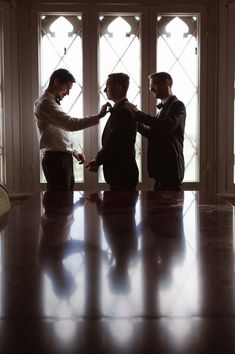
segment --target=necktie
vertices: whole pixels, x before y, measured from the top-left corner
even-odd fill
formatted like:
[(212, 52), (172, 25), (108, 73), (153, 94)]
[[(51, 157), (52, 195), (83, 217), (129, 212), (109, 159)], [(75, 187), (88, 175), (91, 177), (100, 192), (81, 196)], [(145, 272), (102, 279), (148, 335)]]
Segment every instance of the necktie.
[(163, 108), (164, 106), (162, 102), (160, 102), (156, 107), (159, 109)]
[(117, 108), (115, 106), (111, 106), (111, 103), (110, 105), (109, 103), (107, 112), (110, 113), (114, 112)]
[(112, 105), (108, 102), (107, 103), (107, 112), (110, 112), (111, 113), (113, 109)]
[(60, 105), (60, 101), (61, 101), (59, 97), (60, 96), (56, 96), (55, 99), (56, 103)]

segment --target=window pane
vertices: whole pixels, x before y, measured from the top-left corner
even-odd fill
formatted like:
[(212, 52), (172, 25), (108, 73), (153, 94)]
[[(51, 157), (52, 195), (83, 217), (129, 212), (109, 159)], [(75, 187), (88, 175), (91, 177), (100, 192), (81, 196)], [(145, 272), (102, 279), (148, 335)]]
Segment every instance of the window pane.
[[(41, 18), (41, 50), (40, 54), (41, 58), (40, 67), (41, 78), (40, 79), (41, 91), (44, 91), (48, 87), (49, 79), (53, 71), (60, 68), (65, 68), (72, 73), (76, 80), (69, 95), (65, 97), (61, 103), (64, 111), (75, 117), (83, 117), (83, 89), (82, 84), (83, 80), (82, 45), (82, 35), (81, 16), (76, 15), (72, 16), (67, 16), (43, 15)], [(80, 152), (83, 151), (83, 131), (71, 132), (69, 133), (75, 149)], [(84, 167), (81, 165), (74, 158), (74, 170), (76, 182), (84, 182)], [(41, 182), (45, 182), (44, 178), (41, 170)]]
[[(104, 90), (107, 77), (110, 73), (121, 72), (128, 74), (130, 77), (130, 84), (127, 95), (129, 101), (139, 106), (140, 106), (140, 42), (139, 38), (140, 22), (139, 17), (133, 16), (100, 16), (99, 21), (100, 28), (99, 29), (100, 36), (99, 49), (99, 76), (100, 82), (99, 86), (100, 94), (100, 103), (104, 104), (107, 100)], [(141, 179), (141, 138), (139, 134), (137, 134), (136, 141), (136, 160), (138, 165)], [(101, 120), (99, 127), (99, 139), (107, 121), (107, 118)], [(104, 182), (104, 179), (102, 169), (100, 169), (99, 182)]]
[(173, 92), (178, 98), (184, 102), (187, 111), (184, 146), (185, 168), (185, 175), (184, 182), (199, 182), (199, 121), (198, 98), (198, 18), (195, 16), (184, 16), (180, 17), (166, 16), (159, 16), (157, 19), (157, 71), (165, 71), (171, 74), (173, 79)]

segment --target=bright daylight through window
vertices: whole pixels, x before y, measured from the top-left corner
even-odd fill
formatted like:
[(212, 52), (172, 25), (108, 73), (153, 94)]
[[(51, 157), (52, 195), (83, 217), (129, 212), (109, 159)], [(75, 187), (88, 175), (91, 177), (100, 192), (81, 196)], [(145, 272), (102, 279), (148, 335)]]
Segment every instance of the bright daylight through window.
[(157, 71), (165, 71), (170, 73), (173, 78), (173, 92), (179, 99), (183, 101), (186, 107), (187, 113), (185, 132), (184, 148), (185, 166), (185, 173), (184, 182), (195, 182), (199, 181), (199, 120), (198, 97), (198, 19), (194, 16), (184, 16), (180, 17), (166, 16), (159, 16), (157, 19)]
[[(191, 15), (177, 16), (164, 15), (156, 17), (156, 71), (167, 71), (173, 76), (173, 93), (184, 102), (187, 112), (184, 147), (185, 165), (185, 182), (199, 182), (199, 135), (198, 82), (198, 17)], [(73, 15), (50, 15), (41, 15), (40, 71), (41, 75), (40, 87), (42, 91), (47, 87), (49, 78), (52, 72), (58, 68), (63, 67), (72, 72), (76, 79), (76, 83), (69, 96), (62, 101), (63, 109), (71, 115), (78, 117), (84, 117), (83, 102), (83, 75), (84, 69), (82, 47), (82, 17), (77, 14)], [(98, 98), (100, 106), (108, 100), (104, 92), (106, 79), (109, 74), (115, 72), (124, 72), (130, 76), (130, 85), (127, 95), (129, 101), (140, 107), (141, 101), (140, 93), (141, 83), (141, 55), (140, 30), (141, 16), (127, 15), (120, 16), (99, 14), (98, 62), (91, 65), (98, 65), (97, 69), (99, 81), (99, 94)], [(143, 178), (142, 165), (146, 163), (142, 161), (142, 143), (141, 136), (137, 133), (136, 146), (136, 158), (140, 173), (140, 182)], [(75, 148), (79, 151), (84, 151), (84, 131), (70, 133)], [(75, 178), (77, 182), (84, 182), (84, 167), (74, 160)], [(97, 138), (99, 142), (107, 118), (103, 118), (99, 126)], [(99, 169), (99, 182), (104, 182), (102, 169)], [(41, 181), (44, 181), (41, 171)]]
[[(99, 69), (100, 87), (100, 100), (101, 104), (105, 103), (107, 100), (104, 90), (107, 77), (110, 73), (117, 72), (122, 72), (128, 74), (130, 78), (130, 86), (127, 93), (127, 97), (129, 101), (140, 107), (140, 42), (139, 38), (140, 32), (140, 21), (139, 17), (131, 16), (124, 16), (120, 17), (112, 16), (100, 16), (99, 26), (100, 25), (99, 31), (100, 35), (99, 52), (99, 61), (100, 65)], [(139, 134), (137, 134), (136, 143), (136, 158), (140, 174), (140, 181), (141, 179), (141, 138)], [(99, 132), (101, 134), (107, 119), (101, 121)], [(103, 182), (104, 180), (101, 170), (99, 181)]]
[[(41, 75), (41, 91), (45, 90), (48, 84), (50, 76), (55, 69), (62, 68), (66, 68), (72, 73), (76, 80), (70, 93), (61, 103), (62, 106), (65, 112), (75, 117), (83, 117), (83, 86), (82, 88), (83, 76), (82, 47), (82, 22), (81, 17), (77, 15), (71, 16), (63, 16), (45, 15), (41, 17), (41, 65), (40, 69)], [(72, 141), (75, 149), (80, 152), (83, 151), (83, 131), (76, 132), (71, 132), (70, 135)], [(74, 158), (74, 170), (76, 182), (83, 182), (84, 178), (84, 167), (81, 165)], [(45, 182), (42, 171), (41, 172), (41, 182)]]

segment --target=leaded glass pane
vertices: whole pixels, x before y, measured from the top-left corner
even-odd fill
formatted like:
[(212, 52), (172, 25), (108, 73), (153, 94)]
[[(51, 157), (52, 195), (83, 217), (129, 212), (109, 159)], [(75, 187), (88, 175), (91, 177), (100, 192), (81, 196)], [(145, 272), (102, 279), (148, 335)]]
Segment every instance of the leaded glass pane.
[[(40, 83), (41, 91), (44, 91), (48, 87), (49, 79), (53, 71), (60, 68), (65, 68), (72, 73), (76, 80), (69, 95), (65, 97), (61, 103), (64, 111), (75, 117), (83, 117), (83, 88), (82, 84), (83, 80), (82, 44), (82, 37), (81, 16), (75, 15), (71, 16), (43, 15), (41, 18), (41, 49), (40, 53), (41, 57), (40, 66)], [(70, 132), (71, 139), (74, 145), (74, 149), (78, 150), (79, 152), (83, 151), (83, 147), (84, 143), (83, 138), (83, 131)], [(75, 182), (84, 182), (84, 167), (81, 165), (74, 158), (74, 164)], [(45, 181), (41, 171), (41, 181)]]
[[(99, 50), (99, 76), (100, 104), (106, 103), (107, 99), (104, 91), (106, 80), (109, 74), (116, 72), (122, 72), (128, 74), (130, 77), (130, 85), (127, 94), (129, 101), (140, 107), (140, 42), (139, 38), (140, 22), (139, 17), (133, 16), (100, 16), (99, 21), (99, 31), (100, 35)], [(137, 134), (136, 141), (136, 160), (138, 165), (141, 179), (141, 138), (139, 134)], [(108, 118), (103, 118), (99, 126), (99, 138), (100, 138), (103, 130)], [(99, 182), (104, 182), (103, 172), (101, 168), (99, 178)]]
[(184, 150), (185, 164), (185, 175), (184, 182), (199, 182), (199, 121), (198, 98), (198, 18), (195, 16), (184, 16), (180, 17), (166, 16), (159, 16), (157, 19), (157, 71), (165, 71), (171, 73), (173, 80), (173, 92), (179, 99), (183, 101), (186, 107), (187, 113), (185, 132)]

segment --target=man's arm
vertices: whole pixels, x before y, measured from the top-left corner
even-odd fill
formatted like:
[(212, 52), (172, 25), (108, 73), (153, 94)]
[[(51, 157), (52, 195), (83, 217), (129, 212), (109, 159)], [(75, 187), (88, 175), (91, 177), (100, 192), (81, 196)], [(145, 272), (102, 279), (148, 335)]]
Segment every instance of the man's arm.
[(85, 161), (85, 157), (84, 154), (80, 153), (75, 150), (73, 152), (73, 156), (78, 160), (79, 164), (81, 164), (85, 163), (86, 159)]
[(144, 124), (145, 126), (149, 126), (149, 127), (153, 125), (154, 123), (154, 119), (155, 121), (156, 117), (152, 116), (141, 111), (137, 111), (135, 117), (137, 122)]
[(137, 128), (138, 133), (139, 133), (143, 136), (147, 138), (149, 138), (150, 134), (150, 127), (147, 126), (141, 123), (138, 123)]
[(63, 129), (67, 131), (74, 131), (81, 130), (94, 125), (98, 124), (100, 119), (106, 114), (107, 108), (107, 104), (102, 106), (100, 112), (96, 115), (88, 117), (82, 118), (75, 118), (70, 116), (63, 111), (57, 103), (52, 100), (44, 100), (38, 105), (36, 104), (34, 108), (34, 113), (38, 121), (38, 125), (48, 123), (46, 124), (51, 124), (59, 128)]
[(168, 107), (167, 107), (165, 112), (162, 112), (160, 117), (159, 118), (153, 117), (144, 113), (140, 111), (139, 110), (136, 114), (136, 120), (141, 123), (146, 125), (157, 134), (166, 136), (167, 135), (171, 135), (174, 130), (179, 126), (184, 124), (185, 122), (186, 112), (184, 104), (180, 101), (176, 101)]
[(163, 136), (170, 136), (177, 128), (181, 126), (183, 128), (184, 128), (186, 115), (186, 110), (184, 104), (180, 101), (176, 101), (167, 108), (166, 110), (167, 111), (162, 113), (162, 118), (156, 119), (157, 123), (156, 124), (156, 135), (158, 130), (160, 135)]
[(93, 172), (97, 172), (99, 168), (99, 164), (97, 163), (95, 159), (92, 159), (85, 167), (89, 169), (89, 171)]

